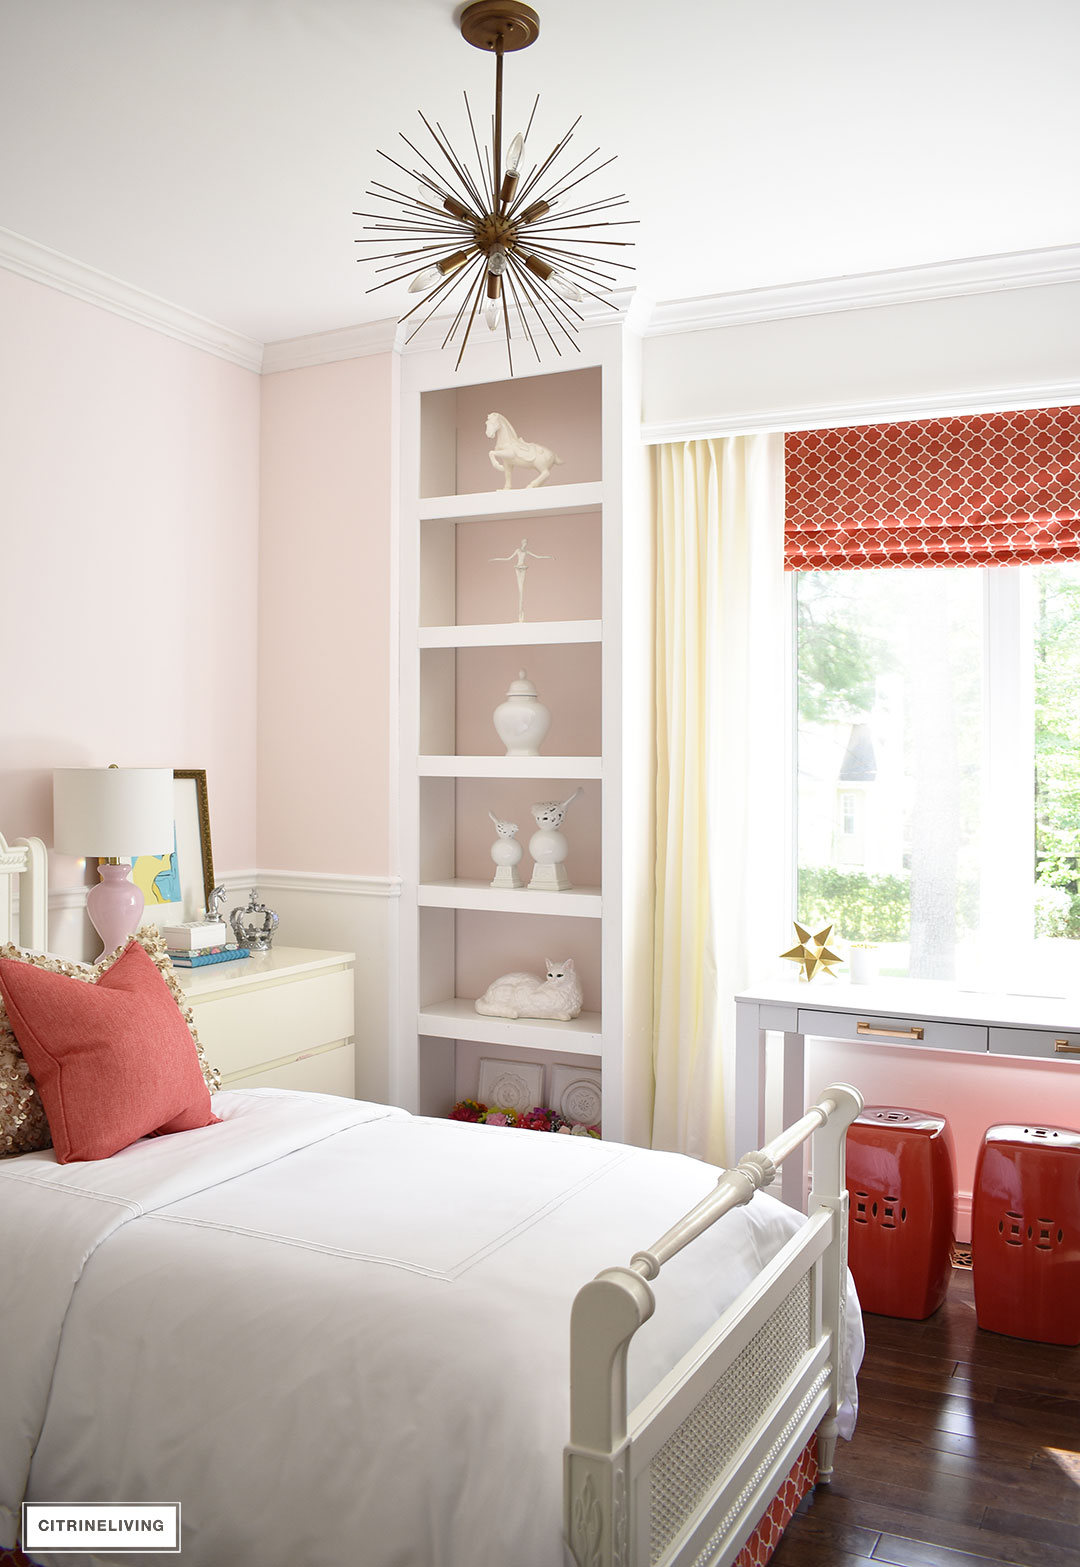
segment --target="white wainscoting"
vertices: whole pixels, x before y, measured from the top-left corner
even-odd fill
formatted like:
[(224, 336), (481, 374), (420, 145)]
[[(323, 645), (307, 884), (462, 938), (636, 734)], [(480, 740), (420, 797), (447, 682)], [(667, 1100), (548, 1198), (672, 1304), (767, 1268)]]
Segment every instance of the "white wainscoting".
[(400, 878), (354, 876), (271, 870), (230, 873), (218, 877), (229, 893), (225, 912), (247, 904), (250, 888), (257, 886), (260, 900), (280, 915), (276, 938), (290, 946), (353, 951), (356, 955), (355, 979), (356, 1097), (382, 1103), (388, 1101), (390, 1051), (395, 1021), (392, 1011), (397, 995), (397, 921)]
[[(396, 1022), (392, 1012), (397, 996), (397, 922), (400, 878), (273, 870), (240, 870), (219, 874), (218, 881), (227, 888), (226, 914), (247, 904), (250, 888), (257, 887), (260, 899), (280, 915), (277, 938), (284, 945), (356, 952), (356, 1097), (382, 1103), (388, 1101), (390, 1048)], [(86, 885), (52, 888), (49, 894), (49, 949), (75, 961), (92, 962), (101, 946), (86, 913)]]

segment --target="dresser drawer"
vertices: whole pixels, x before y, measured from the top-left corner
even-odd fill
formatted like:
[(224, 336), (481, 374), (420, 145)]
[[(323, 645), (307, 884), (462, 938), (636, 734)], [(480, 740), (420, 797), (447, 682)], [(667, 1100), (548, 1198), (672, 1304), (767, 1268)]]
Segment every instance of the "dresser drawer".
[(1062, 1063), (1072, 1062), (1080, 1067), (1080, 1032), (1071, 1032), (990, 1026), (990, 1052), (999, 1054), (1050, 1059)]
[(241, 1073), (223, 1080), (223, 1089), (239, 1089), (265, 1086), (330, 1094), (352, 1098), (355, 1093), (355, 1048), (351, 1042), (330, 1049), (303, 1055), (295, 1060), (263, 1068), (250, 1073)]
[(798, 1016), (799, 1031), (804, 1034), (844, 1040), (859, 1040), (870, 1044), (915, 1046), (943, 1050), (986, 1052), (988, 1048), (988, 1026), (872, 1013), (863, 1014), (800, 1009)]
[(331, 1043), (348, 1040), (353, 1032), (354, 975), (350, 969), (339, 969), (270, 982), (201, 1000), (191, 997), (195, 1024), (208, 1059), (226, 1078), (282, 1059), (291, 1059)]

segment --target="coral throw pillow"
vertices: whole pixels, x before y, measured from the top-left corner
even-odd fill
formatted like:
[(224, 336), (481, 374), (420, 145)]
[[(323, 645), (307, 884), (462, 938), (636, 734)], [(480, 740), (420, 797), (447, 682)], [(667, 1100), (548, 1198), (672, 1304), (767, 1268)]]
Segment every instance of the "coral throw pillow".
[(133, 940), (117, 961), (92, 984), (17, 961), (0, 960), (0, 984), (11, 1025), (41, 1096), (59, 1163), (106, 1158), (146, 1135), (194, 1129), (216, 1121), (192, 1036), (157, 966), (142, 946)]

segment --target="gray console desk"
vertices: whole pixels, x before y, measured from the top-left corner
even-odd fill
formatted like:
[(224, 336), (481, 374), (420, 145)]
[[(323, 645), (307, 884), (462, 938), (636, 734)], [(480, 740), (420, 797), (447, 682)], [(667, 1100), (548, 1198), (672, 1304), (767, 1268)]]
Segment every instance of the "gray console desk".
[[(807, 1035), (864, 1042), (869, 1051), (880, 1045), (1056, 1060), (1065, 1069), (1080, 1069), (1080, 998), (1049, 998), (964, 991), (945, 984), (885, 980), (861, 986), (845, 982), (777, 982), (736, 995), (735, 1147), (738, 1155), (764, 1142), (766, 1031), (783, 1034), (782, 1124), (793, 1123), (804, 1111), (804, 1043)], [(802, 1209), (805, 1205), (803, 1160), (795, 1156), (783, 1165), (781, 1190), (784, 1202)]]

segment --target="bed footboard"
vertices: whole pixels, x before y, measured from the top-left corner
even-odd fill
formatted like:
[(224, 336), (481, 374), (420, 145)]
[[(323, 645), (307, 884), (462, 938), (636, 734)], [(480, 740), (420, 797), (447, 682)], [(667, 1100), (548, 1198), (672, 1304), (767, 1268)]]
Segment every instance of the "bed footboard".
[[(848, 1126), (862, 1109), (862, 1098), (854, 1088), (833, 1085), (796, 1125), (722, 1175), (716, 1190), (647, 1251), (636, 1253), (629, 1266), (607, 1269), (578, 1293), (571, 1320), (571, 1438), (565, 1454), (565, 1534), (578, 1567), (730, 1567), (813, 1434), (818, 1431), (819, 1478), (829, 1480), (835, 1443), (846, 1290), (847, 1199), (844, 1181), (844, 1142)], [(666, 1261), (727, 1212), (770, 1183), (784, 1157), (813, 1135), (814, 1180), (809, 1219), (742, 1295), (634, 1411), (627, 1411), (626, 1357), (633, 1334), (652, 1314), (655, 1302), (650, 1284)]]

